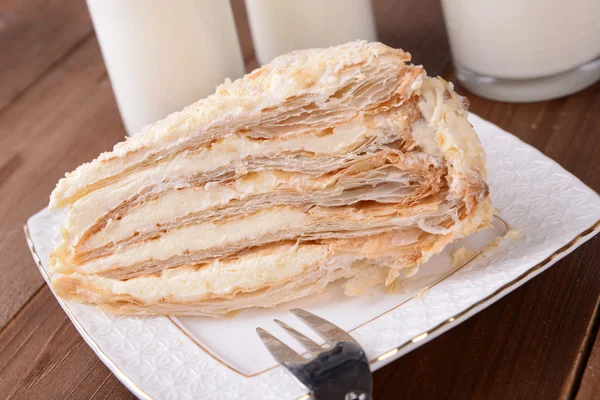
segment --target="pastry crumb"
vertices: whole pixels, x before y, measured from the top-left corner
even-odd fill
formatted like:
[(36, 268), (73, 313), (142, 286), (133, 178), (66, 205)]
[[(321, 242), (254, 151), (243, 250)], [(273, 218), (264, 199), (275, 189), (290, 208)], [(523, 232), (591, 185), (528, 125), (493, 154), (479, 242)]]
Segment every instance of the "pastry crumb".
[(224, 320), (228, 320), (233, 318), (237, 316), (240, 312), (242, 310), (234, 310), (226, 313), (223, 317)]
[(393, 268), (390, 268), (385, 282), (385, 286), (387, 287), (392, 285), (396, 280), (400, 274), (399, 271)]
[(403, 270), (406, 278), (409, 278), (415, 275), (419, 270), (419, 265), (413, 265), (413, 266), (406, 268)]
[(348, 296), (357, 296), (365, 294), (370, 289), (377, 285), (385, 282), (387, 277), (388, 272), (385, 268), (377, 267), (371, 267), (363, 270), (347, 281), (344, 285), (344, 293)]
[(497, 237), (488, 244), (485, 249), (486, 251), (489, 250), (496, 248), (500, 243), (503, 237)]
[(512, 239), (516, 238), (522, 235), (523, 232), (522, 229), (518, 228), (513, 228), (508, 231), (506, 235), (507, 238)]
[(473, 259), (477, 254), (477, 253), (464, 247), (462, 247), (457, 249), (452, 252), (452, 267), (455, 268), (459, 267), (463, 265), (467, 262)]

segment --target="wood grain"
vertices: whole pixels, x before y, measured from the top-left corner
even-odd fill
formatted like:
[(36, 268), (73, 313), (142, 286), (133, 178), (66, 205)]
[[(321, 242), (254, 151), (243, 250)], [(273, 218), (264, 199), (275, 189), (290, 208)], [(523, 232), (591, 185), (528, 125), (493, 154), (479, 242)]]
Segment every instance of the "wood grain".
[(135, 398), (99, 360), (78, 333), (47, 287), (43, 287), (23, 309), (0, 336), (0, 393), (1, 399), (96, 399)]
[(92, 36), (72, 49), (64, 61), (47, 71), (21, 95), (0, 113), (0, 125), (2, 132), (0, 138), (0, 169), (0, 219), (4, 226), (0, 233), (0, 252), (3, 256), (0, 284), (0, 329), (12, 317), (42, 284), (43, 280), (31, 262), (27, 247), (23, 240), (22, 225), (28, 217), (47, 205), (49, 194), (60, 177), (83, 162), (89, 161), (124, 137), (124, 131), (105, 70), (96, 40)]
[[(596, 315), (594, 330), (591, 331), (593, 337), (595, 332), (595, 341), (592, 337), (593, 343), (591, 353), (587, 362), (577, 394), (576, 400), (592, 400), (597, 399), (600, 393), (600, 335), (598, 335), (598, 324), (600, 324), (600, 314)], [(597, 312), (600, 307), (600, 301), (597, 304)]]
[(62, 61), (65, 55), (80, 43), (93, 35), (93, 28), (84, 2), (68, 0), (7, 0), (0, 3), (0, 71), (2, 75), (2, 85), (0, 85), (0, 111), (17, 98), (36, 82), (44, 73)]
[[(4, 256), (0, 271), (0, 398), (125, 399), (133, 398), (86, 345), (43, 283), (28, 253), (20, 228), (25, 219), (47, 203), (47, 197), (56, 181), (68, 170), (108, 149), (125, 135), (83, 0), (5, 0), (0, 2), (0, 71), (0, 219), (5, 224), (0, 232), (0, 250)], [(600, 238), (593, 239), (546, 272), (446, 334), (374, 373), (376, 399), (402, 399), (477, 398), (494, 399), (599, 398), (600, 338), (593, 342), (599, 328), (598, 303), (600, 296)], [(600, 192), (600, 84), (572, 96), (551, 101), (527, 104), (511, 104), (489, 101), (470, 94), (457, 84), (457, 90), (470, 98), (471, 110), (533, 145)], [(451, 62), (438, 0), (418, 1), (373, 0), (380, 40), (411, 52), (415, 63), (423, 63), (430, 74), (449, 77)], [(243, 0), (232, 0), (241, 47), (248, 70), (257, 67)]]

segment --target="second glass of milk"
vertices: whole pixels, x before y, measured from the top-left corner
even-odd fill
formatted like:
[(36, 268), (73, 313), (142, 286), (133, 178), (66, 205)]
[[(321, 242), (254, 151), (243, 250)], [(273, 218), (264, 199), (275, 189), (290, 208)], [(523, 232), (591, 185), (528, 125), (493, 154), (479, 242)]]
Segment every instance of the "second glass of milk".
[(377, 34), (371, 0), (246, 0), (246, 5), (254, 46), (259, 63), (266, 64), (277, 56), (294, 50), (333, 46), (360, 39), (371, 41), (377, 40)]
[(559, 97), (576, 92), (600, 80), (600, 0), (441, 0), (452, 53), (458, 78), (467, 89), (483, 97), (503, 101), (523, 102), (544, 100)]

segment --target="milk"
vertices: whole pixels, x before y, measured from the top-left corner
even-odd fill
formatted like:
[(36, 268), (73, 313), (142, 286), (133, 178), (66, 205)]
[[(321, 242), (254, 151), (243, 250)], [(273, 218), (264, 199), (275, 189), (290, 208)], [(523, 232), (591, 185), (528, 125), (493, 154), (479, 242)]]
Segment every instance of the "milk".
[[(487, 82), (499, 84), (504, 79), (518, 91), (519, 83), (512, 80), (538, 80), (533, 87), (528, 87), (515, 94), (518, 101), (527, 101), (527, 97), (556, 97), (592, 83), (600, 77), (600, 67), (595, 60), (600, 56), (600, 0), (442, 0), (443, 11), (454, 61), (458, 72), (465, 72), (468, 88), (470, 83), (481, 86)], [(496, 97), (492, 91), (486, 97)]]
[(215, 86), (228, 77), (234, 79), (244, 75), (244, 65), (229, 1), (197, 0), (164, 1), (160, 0), (87, 0), (88, 6), (110, 79), (127, 132), (133, 135), (147, 124), (163, 118), (175, 111), (214, 92)]
[(277, 56), (294, 50), (329, 46), (341, 44), (359, 39), (373, 41), (377, 39), (375, 24), (370, 0), (246, 0), (246, 6), (256, 54), (259, 63), (264, 64), (269, 62)]

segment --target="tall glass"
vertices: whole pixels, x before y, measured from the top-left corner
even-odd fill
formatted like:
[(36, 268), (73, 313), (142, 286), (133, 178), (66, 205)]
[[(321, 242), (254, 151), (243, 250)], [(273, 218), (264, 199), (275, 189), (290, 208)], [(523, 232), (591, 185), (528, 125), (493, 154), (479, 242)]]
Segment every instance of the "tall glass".
[(294, 50), (310, 48), (327, 47), (361, 39), (374, 42), (377, 38), (376, 29), (371, 0), (246, 0), (246, 5), (254, 46), (259, 63), (264, 64), (269, 62), (277, 56)]
[(542, 100), (559, 97), (578, 91), (600, 80), (600, 0), (442, 0), (443, 11), (458, 79), (469, 90), (483, 97), (504, 101), (525, 102)]

